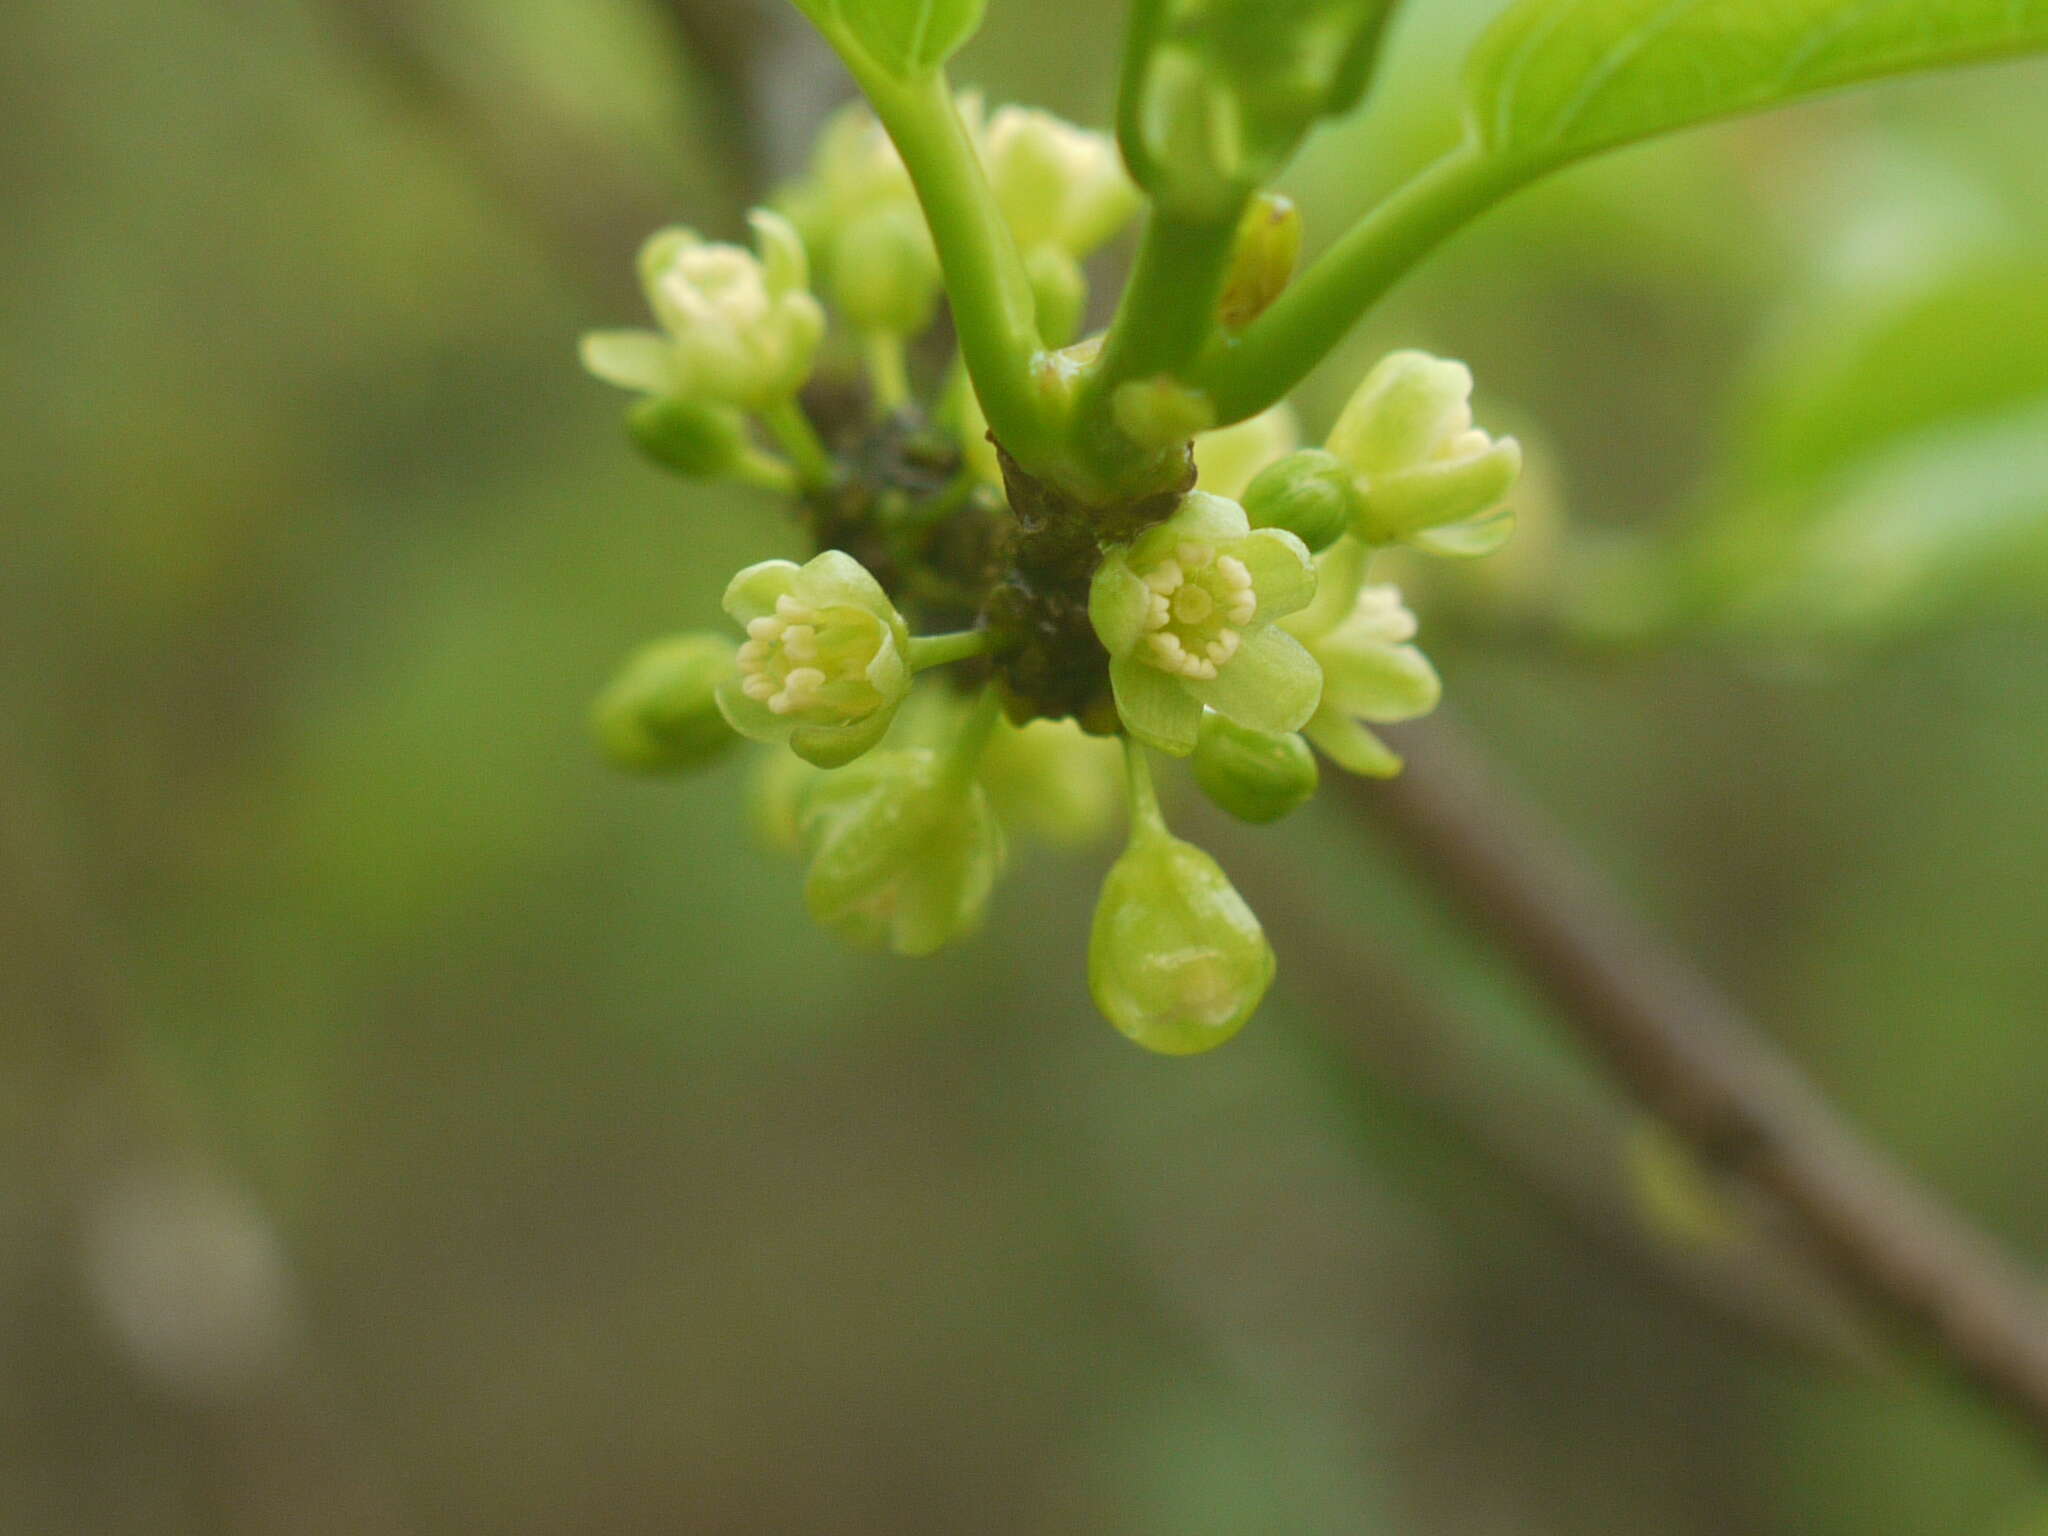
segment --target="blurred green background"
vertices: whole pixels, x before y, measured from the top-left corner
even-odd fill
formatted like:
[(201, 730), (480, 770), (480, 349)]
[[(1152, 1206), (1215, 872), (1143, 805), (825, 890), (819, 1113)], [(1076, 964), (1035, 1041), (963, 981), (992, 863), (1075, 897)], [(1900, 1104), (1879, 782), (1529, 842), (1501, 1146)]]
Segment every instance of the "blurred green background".
[[(1232, 833), (1186, 809), (1270, 920), (1283, 968), (1272, 1002), (1237, 1044), (1193, 1062), (1143, 1059), (1094, 1016), (1082, 986), (1086, 915), (1107, 853), (1024, 852), (976, 943), (920, 964), (841, 953), (803, 917), (795, 870), (751, 841), (739, 761), (683, 785), (622, 782), (587, 749), (585, 703), (628, 647), (709, 620), (732, 568), (797, 546), (761, 498), (667, 482), (626, 450), (616, 398), (573, 365), (581, 328), (637, 322), (629, 255), (658, 220), (733, 233), (749, 177), (787, 167), (840, 86), (777, 6), (733, 0), (29, 0), (0, 11), (0, 520), (0, 1533), (953, 1533), (2016, 1536), (2040, 1519), (2048, 1484), (2009, 1429), (1896, 1354), (1759, 1340), (1734, 1281), (1631, 1203), (1629, 1120), (1532, 999), (1333, 805), (1270, 833)], [(1556, 819), (1881, 1140), (2032, 1259), (2048, 1259), (2048, 952), (2048, 198), (2048, 67), (2026, 65), (1890, 87), (1632, 152), (1534, 191), (1459, 240), (1344, 347), (1300, 403), (1316, 428), (1378, 350), (1416, 344), (1470, 359), (1490, 418), (1525, 430), (1540, 466), (1522, 552), (1462, 583), (1418, 587), (1425, 637), (1465, 721)], [(1375, 107), (1314, 144), (1289, 179), (1319, 240), (1452, 132), (1454, 61), (1488, 3), (1411, 4)], [(996, 0), (958, 78), (1103, 123), (1121, 7)]]

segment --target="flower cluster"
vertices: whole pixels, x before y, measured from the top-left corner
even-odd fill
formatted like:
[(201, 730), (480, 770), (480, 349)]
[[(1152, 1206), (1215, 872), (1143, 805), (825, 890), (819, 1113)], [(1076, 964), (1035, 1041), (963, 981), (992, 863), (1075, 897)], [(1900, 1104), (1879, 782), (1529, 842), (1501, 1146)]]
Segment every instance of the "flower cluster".
[[(1371, 370), (1320, 446), (1306, 447), (1286, 406), (1201, 434), (1207, 400), (1168, 376), (1123, 385), (1109, 416), (1134, 464), (1180, 466), (1180, 476), (1103, 503), (1060, 481), (1057, 453), (1027, 464), (994, 447), (967, 371), (913, 347), (937, 318), (941, 264), (911, 176), (877, 120), (853, 107), (827, 125), (805, 176), (753, 219), (752, 250), (668, 230), (644, 249), (640, 274), (659, 329), (596, 333), (583, 342), (588, 369), (640, 396), (628, 415), (634, 438), (661, 465), (689, 477), (733, 479), (787, 495), (817, 553), (748, 566), (726, 588), (730, 632), (673, 636), (639, 652), (597, 702), (594, 726), (609, 758), (636, 772), (696, 769), (745, 739), (761, 744), (754, 811), (768, 839), (805, 860), (804, 899), (819, 923), (855, 943), (924, 955), (978, 929), (1013, 838), (1082, 842), (1107, 832), (1121, 786), (1128, 836), (1103, 885), (1090, 940), (1088, 983), (1109, 1022), (1148, 1050), (1188, 1055), (1228, 1040), (1260, 1005), (1276, 964), (1261, 925), (1211, 857), (1167, 830), (1154, 759), (1187, 759), (1193, 785), (1232, 816), (1267, 823), (1308, 802), (1323, 759), (1353, 773), (1385, 777), (1401, 765), (1372, 727), (1428, 713), (1441, 689), (1398, 590), (1367, 578), (1374, 552), (1396, 546), (1447, 557), (1487, 552), (1506, 536), (1520, 449), (1475, 427), (1463, 365), (1402, 351)], [(1081, 260), (1117, 236), (1140, 206), (1113, 142), (1039, 112), (963, 101), (956, 117), (1034, 305), (1043, 354), (1086, 372), (1102, 349), (1069, 347), (1087, 306)], [(1224, 334), (1249, 326), (1285, 284), (1301, 239), (1292, 205), (1267, 196), (1230, 209), (1236, 251), (1217, 283), (1212, 323)]]

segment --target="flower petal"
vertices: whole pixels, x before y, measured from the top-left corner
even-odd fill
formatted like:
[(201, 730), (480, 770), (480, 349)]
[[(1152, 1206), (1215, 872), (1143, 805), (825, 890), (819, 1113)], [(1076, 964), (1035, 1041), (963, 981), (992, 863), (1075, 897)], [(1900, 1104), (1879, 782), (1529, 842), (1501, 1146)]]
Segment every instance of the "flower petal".
[(841, 550), (827, 549), (804, 565), (793, 583), (794, 594), (808, 606), (821, 609), (842, 604), (855, 605), (885, 619), (894, 619), (895, 608), (881, 585), (857, 559)]
[(584, 369), (608, 384), (652, 395), (666, 395), (678, 388), (679, 380), (673, 343), (665, 335), (649, 330), (614, 330), (588, 332), (580, 339), (579, 352)]
[(1244, 538), (1251, 530), (1243, 509), (1233, 501), (1201, 491), (1188, 492), (1170, 519), (1147, 530), (1132, 546), (1129, 559), (1135, 568), (1146, 569), (1172, 552), (1182, 542), (1225, 544)]
[(799, 757), (820, 768), (838, 768), (861, 756), (878, 743), (886, 733), (896, 713), (896, 705), (892, 703), (877, 709), (861, 719), (841, 725), (799, 725), (789, 734), (789, 746)]
[(1507, 543), (1516, 528), (1516, 517), (1512, 508), (1503, 506), (1491, 512), (1467, 521), (1423, 531), (1410, 536), (1408, 542), (1422, 553), (1449, 558), (1473, 558), (1494, 553)]
[(1392, 722), (1419, 717), (1434, 709), (1441, 698), (1441, 680), (1426, 656), (1413, 645), (1389, 645), (1382, 643), (1345, 644), (1341, 634), (1317, 647), (1316, 654), (1324, 667), (1324, 701), (1348, 715), (1378, 722)]
[(1521, 471), (1522, 457), (1518, 441), (1506, 437), (1479, 454), (1463, 459), (1433, 461), (1368, 481), (1361, 498), (1355, 528), (1367, 541), (1383, 543), (1406, 539), (1424, 530), (1474, 519), (1496, 507), (1510, 492)]
[(1231, 547), (1231, 553), (1248, 567), (1259, 602), (1252, 623), (1265, 624), (1306, 607), (1314, 597), (1318, 582), (1317, 569), (1307, 547), (1296, 535), (1281, 529), (1258, 529)]
[(1251, 632), (1214, 679), (1184, 681), (1186, 693), (1245, 728), (1282, 735), (1300, 729), (1314, 713), (1322, 695), (1323, 675), (1315, 660), (1292, 635), (1273, 627)]
[(769, 560), (747, 567), (733, 577), (723, 597), (723, 606), (728, 615), (743, 628), (754, 619), (772, 614), (779, 598), (792, 591), (800, 568), (788, 560)]
[(1129, 654), (1137, 644), (1145, 629), (1145, 620), (1150, 607), (1150, 588), (1133, 572), (1122, 551), (1110, 551), (1099, 566), (1090, 586), (1089, 616), (1096, 635), (1114, 658)]
[(1129, 733), (1143, 743), (1174, 756), (1188, 756), (1196, 744), (1201, 716), (1201, 704), (1189, 694), (1185, 680), (1170, 675), (1136, 658), (1127, 655), (1111, 661), (1110, 673), (1119, 713)]
[(1312, 744), (1341, 768), (1358, 775), (1375, 778), (1392, 778), (1402, 770), (1402, 759), (1364, 725), (1335, 709), (1326, 706), (1318, 711), (1303, 731)]
[(794, 721), (770, 711), (766, 704), (745, 694), (738, 676), (727, 679), (716, 688), (714, 698), (720, 712), (735, 732), (752, 740), (771, 745), (779, 745), (789, 740), (795, 728)]

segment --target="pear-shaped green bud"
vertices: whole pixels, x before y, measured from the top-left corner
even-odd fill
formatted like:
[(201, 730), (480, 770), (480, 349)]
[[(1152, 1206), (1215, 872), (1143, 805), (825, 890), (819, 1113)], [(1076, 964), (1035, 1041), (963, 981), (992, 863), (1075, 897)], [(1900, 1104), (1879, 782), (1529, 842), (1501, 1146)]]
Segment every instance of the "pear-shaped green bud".
[(1114, 1026), (1141, 1047), (1166, 1055), (1189, 1055), (1212, 1049), (1234, 1037), (1257, 1008), (1272, 981), (1276, 960), (1257, 919), (1208, 853), (1161, 830), (1141, 828), (1107, 875), (1095, 911), (1089, 948), (1089, 983), (1096, 1005)]
[(1313, 754), (1301, 734), (1260, 732), (1239, 725), (1212, 711), (1204, 716), (1190, 765), (1198, 785), (1217, 807), (1242, 820), (1260, 825), (1278, 820), (1304, 805), (1316, 793), (1318, 772)]
[(1335, 455), (1323, 450), (1302, 450), (1272, 464), (1256, 476), (1244, 493), (1243, 504), (1252, 527), (1280, 528), (1292, 533), (1314, 554), (1326, 550), (1348, 531), (1357, 511), (1351, 471)]
[(1199, 491), (1188, 494), (1172, 517), (1105, 555), (1091, 585), (1090, 621), (1111, 657), (1110, 674), (1119, 714), (1130, 735), (1171, 754), (1184, 757), (1194, 749), (1204, 706), (1253, 729), (1282, 733), (1297, 730), (1310, 718), (1321, 696), (1321, 676), (1311, 656), (1274, 622), (1307, 606), (1316, 591), (1314, 562), (1298, 537), (1278, 529), (1252, 529), (1238, 504)]
[(748, 447), (743, 416), (731, 407), (671, 396), (652, 396), (636, 403), (628, 412), (628, 429), (636, 445), (653, 461), (681, 475), (694, 478), (714, 478), (730, 472), (746, 457)]
[(915, 205), (886, 204), (849, 220), (838, 230), (830, 281), (830, 296), (849, 322), (860, 330), (907, 337), (922, 332), (932, 321), (941, 280), (935, 250)]
[(1259, 193), (1250, 201), (1240, 222), (1225, 285), (1219, 301), (1218, 318), (1224, 329), (1235, 332), (1245, 329), (1277, 299), (1292, 278), (1299, 259), (1303, 237), (1302, 220), (1297, 206), (1287, 197), (1270, 191)]
[(856, 758), (879, 742), (910, 690), (909, 637), (905, 621), (873, 576), (845, 552), (828, 549), (800, 568), (789, 561), (766, 561), (739, 572), (727, 589), (724, 606), (749, 637), (736, 653), (737, 672), (718, 687), (717, 703), (734, 730), (755, 740), (787, 744), (801, 757), (821, 767), (837, 767)]
[(717, 708), (716, 688), (736, 674), (735, 645), (723, 636), (701, 633), (676, 636), (649, 645), (635, 654), (595, 701), (591, 723), (602, 751), (616, 767), (651, 774), (682, 772), (703, 766), (730, 749), (739, 740)]
[(1521, 471), (1521, 446), (1512, 438), (1495, 439), (1475, 426), (1471, 409), (1472, 377), (1465, 365), (1410, 351), (1389, 355), (1366, 377), (1342, 412), (1325, 446), (1351, 470), (1356, 498), (1353, 531), (1368, 544), (1413, 543), (1431, 553), (1462, 556), (1486, 553), (1503, 542), (1512, 525), (1499, 508)]
[(877, 752), (840, 771), (819, 776), (805, 798), (798, 826), (807, 864), (805, 904), (818, 922), (852, 943), (919, 956), (971, 935), (979, 926), (1005, 853), (1001, 831), (979, 784), (951, 772), (944, 756), (924, 748)]

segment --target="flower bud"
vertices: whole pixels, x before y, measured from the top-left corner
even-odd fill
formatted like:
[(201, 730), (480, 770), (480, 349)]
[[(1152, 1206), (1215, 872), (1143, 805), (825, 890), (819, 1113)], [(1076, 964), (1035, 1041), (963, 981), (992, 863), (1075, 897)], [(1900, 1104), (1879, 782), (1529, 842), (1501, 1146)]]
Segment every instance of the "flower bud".
[(1313, 554), (1327, 549), (1348, 531), (1356, 512), (1356, 496), (1350, 471), (1335, 455), (1323, 450), (1303, 450), (1278, 461), (1260, 473), (1244, 493), (1243, 504), (1251, 526), (1280, 528), (1297, 535)]
[(636, 403), (628, 412), (628, 429), (636, 445), (652, 460), (679, 474), (695, 478), (713, 478), (728, 472), (742, 459), (748, 447), (743, 417), (731, 408), (673, 396), (652, 396)]
[(1027, 251), (1023, 262), (1032, 291), (1041, 338), (1048, 347), (1061, 347), (1071, 342), (1081, 329), (1086, 309), (1089, 286), (1078, 260), (1057, 246), (1043, 245)]
[(1303, 236), (1301, 215), (1292, 200), (1274, 192), (1261, 192), (1250, 201), (1239, 225), (1230, 266), (1218, 310), (1219, 321), (1227, 331), (1241, 331), (1267, 309), (1292, 279), (1300, 254)]
[(1094, 1001), (1111, 1023), (1136, 1044), (1165, 1055), (1188, 1055), (1214, 1048), (1233, 1037), (1255, 1011), (1272, 980), (1276, 962), (1258, 921), (1212, 858), (1201, 850), (1160, 830), (1141, 829), (1106, 877), (1094, 916), (1089, 949), (1089, 982)]
[(649, 774), (682, 772), (705, 765), (733, 746), (738, 739), (717, 708), (714, 691), (735, 672), (735, 646), (722, 636), (699, 633), (670, 637), (637, 652), (595, 701), (591, 722), (603, 754), (618, 768)]
[(1236, 818), (1259, 825), (1279, 820), (1305, 804), (1316, 793), (1318, 772), (1313, 754), (1299, 733), (1268, 733), (1245, 728), (1212, 711), (1204, 716), (1191, 762), (1195, 780), (1212, 802)]
[(1104, 135), (1075, 127), (1044, 111), (1007, 105), (993, 113), (981, 135), (981, 153), (992, 191), (1020, 248), (1027, 253), (1041, 246), (1050, 246), (1074, 258), (1084, 257), (1112, 237), (1137, 209), (1138, 193), (1124, 172), (1114, 141)]
[(1113, 417), (1119, 429), (1139, 447), (1155, 452), (1186, 443), (1215, 423), (1214, 404), (1205, 393), (1162, 374), (1155, 378), (1129, 381), (1117, 386), (1111, 401)]
[(1247, 163), (1242, 114), (1237, 100), (1222, 86), (1204, 60), (1182, 48), (1160, 48), (1147, 65), (1135, 125), (1139, 141), (1132, 161), (1148, 194), (1170, 217), (1203, 223), (1230, 218), (1246, 192), (1260, 180), (1260, 167)]
[(1082, 846), (1103, 837), (1111, 827), (1119, 801), (1122, 751), (1114, 739), (1086, 734), (1071, 720), (1040, 719), (1016, 728), (1005, 726), (997, 730), (981, 761), (982, 779), (999, 818), (1011, 829), (1059, 846)]
[(887, 205), (848, 221), (838, 233), (831, 272), (831, 297), (849, 322), (860, 330), (909, 337), (923, 331), (932, 321), (940, 285), (940, 271), (931, 241), (915, 206)]
[(840, 771), (820, 776), (805, 798), (800, 818), (800, 840), (809, 863), (804, 900), (816, 921), (852, 943), (914, 956), (928, 954), (977, 930), (1004, 853), (1002, 834), (979, 784), (950, 780), (943, 758), (926, 748), (878, 752)]
[(1465, 365), (1410, 351), (1393, 353), (1372, 371), (1347, 403), (1326, 445), (1351, 470), (1357, 499), (1353, 530), (1369, 544), (1415, 541), (1439, 554), (1483, 554), (1503, 540), (1511, 524), (1495, 511), (1521, 471), (1521, 447), (1512, 437), (1497, 441), (1474, 426), (1470, 402), (1473, 380)]
[(1195, 440), (1194, 451), (1200, 490), (1241, 503), (1247, 488), (1259, 472), (1299, 447), (1300, 433), (1298, 420), (1290, 406), (1282, 403), (1245, 420), (1200, 434)]

